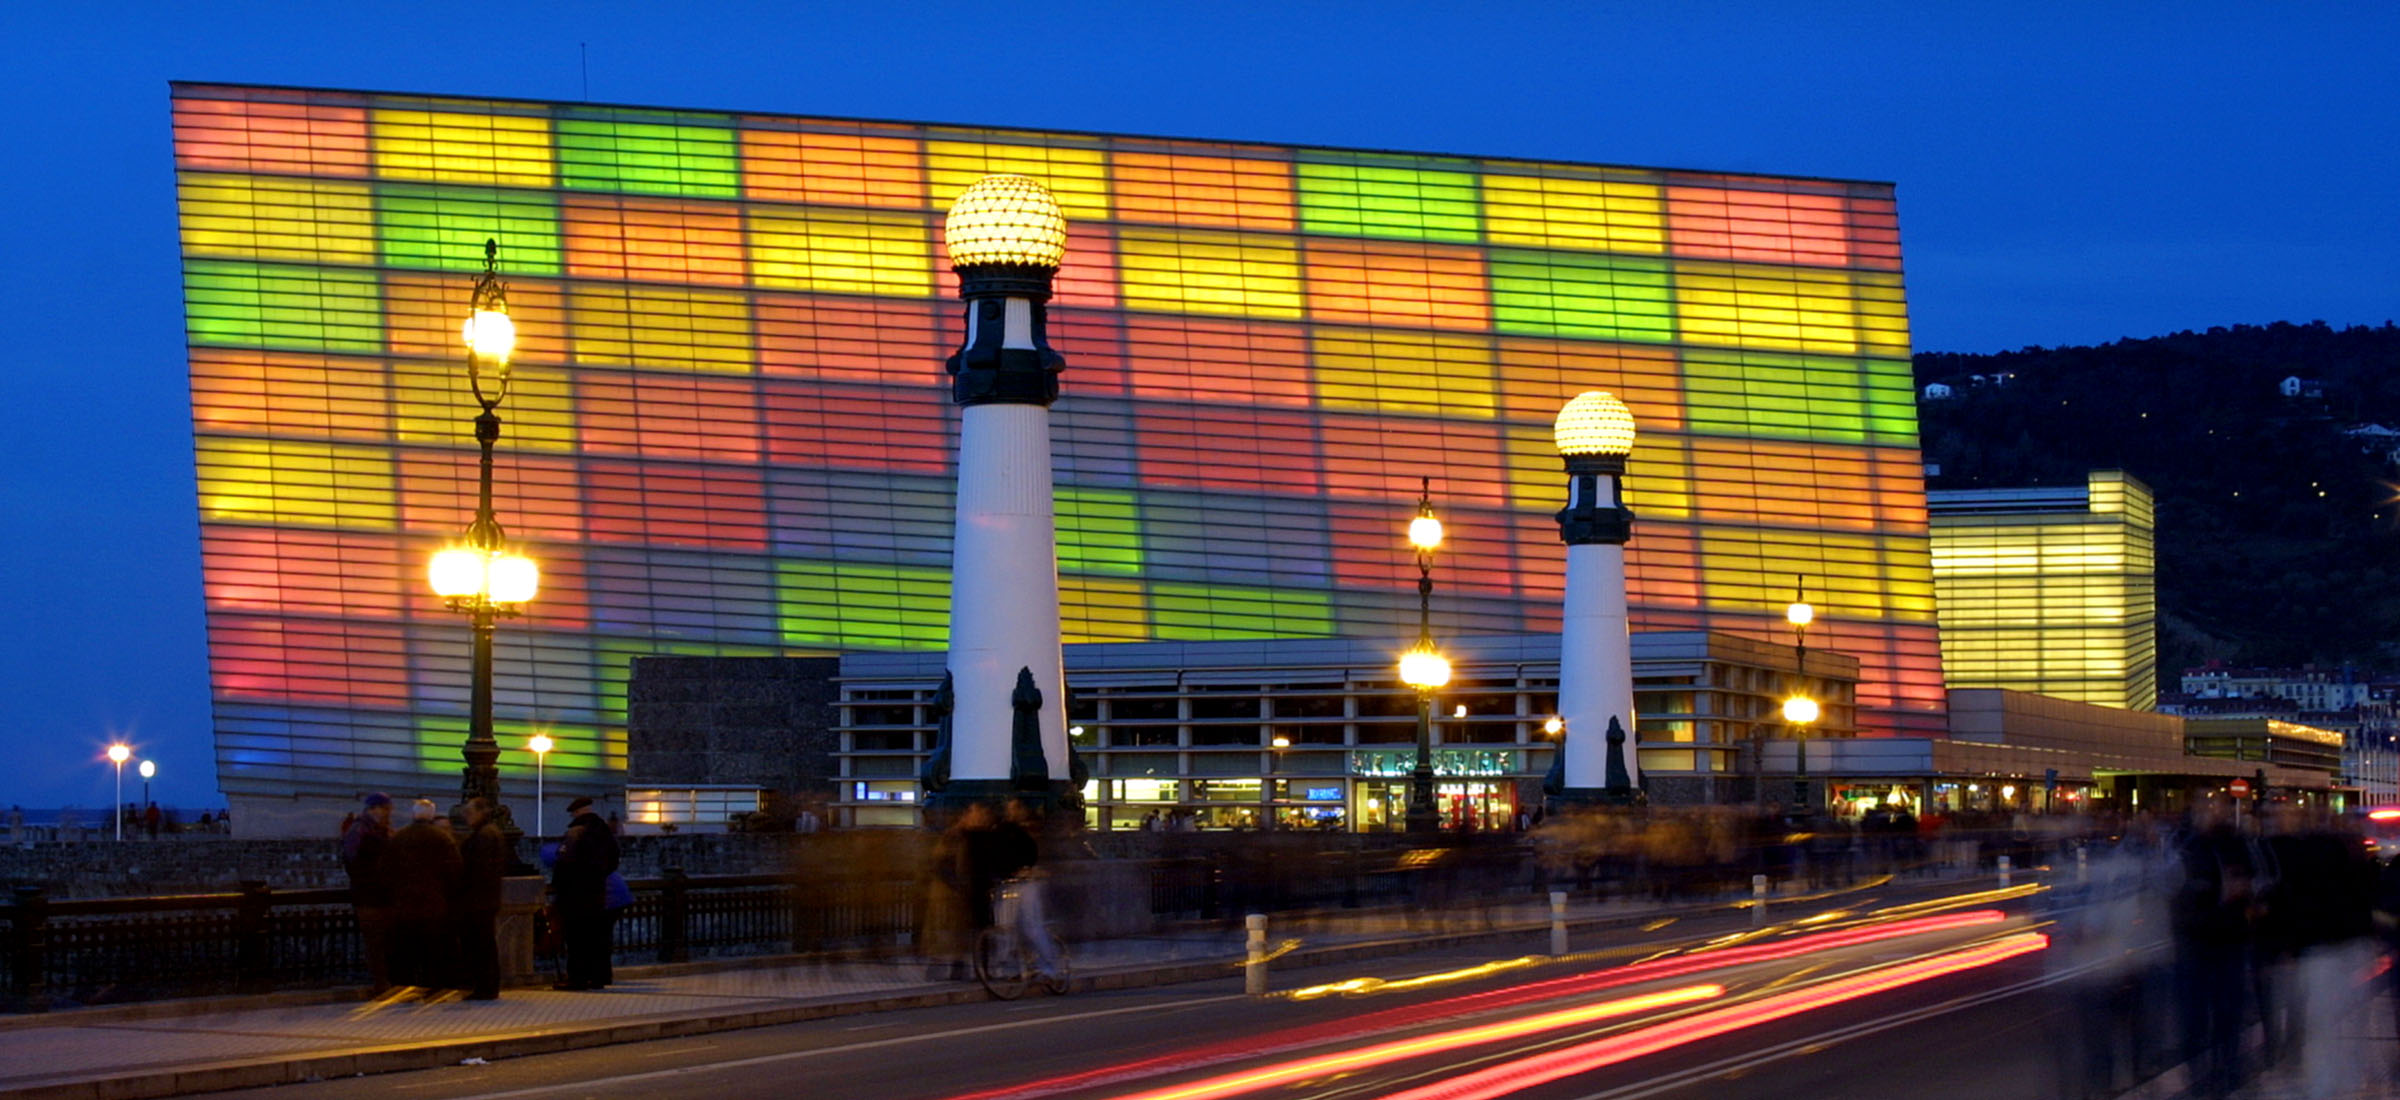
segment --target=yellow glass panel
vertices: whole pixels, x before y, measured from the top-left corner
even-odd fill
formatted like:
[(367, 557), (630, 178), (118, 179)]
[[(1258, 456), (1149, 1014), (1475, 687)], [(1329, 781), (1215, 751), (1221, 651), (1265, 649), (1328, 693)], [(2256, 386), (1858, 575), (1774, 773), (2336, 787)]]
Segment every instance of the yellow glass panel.
[(934, 209), (944, 212), (966, 188), (987, 174), (1012, 173), (1030, 176), (1047, 186), (1068, 218), (1109, 219), (1110, 205), (1106, 154), (1095, 149), (936, 140), (927, 143), (926, 162)]
[(1860, 341), (1867, 350), (1906, 356), (1912, 350), (1904, 291), (1899, 275), (1863, 273), (1853, 276), (1856, 322)]
[(1304, 314), (1304, 285), (1298, 248), (1289, 239), (1222, 232), (1123, 229), (1119, 236), (1119, 260), (1125, 305), (1130, 309), (1295, 318)]
[(742, 296), (660, 288), (581, 286), (569, 295), (577, 362), (621, 364), (660, 369), (748, 372), (751, 365), (751, 328), (746, 300)]
[(205, 520), (329, 526), (390, 528), (396, 524), (397, 505), (390, 453), (379, 448), (274, 439), (233, 438), (202, 436), (196, 442), (196, 458), (202, 514)]
[[(474, 443), (472, 421), (480, 410), (459, 365), (454, 362), (397, 360), (391, 365), (397, 435), (403, 442), (469, 446)], [(509, 389), (500, 411), (503, 423), (499, 446), (504, 449), (572, 450), (576, 442), (571, 381), (564, 369), (512, 366)]]
[(372, 263), (375, 257), (376, 243), (372, 195), (366, 184), (294, 178), (204, 174), (186, 174), (177, 183), (183, 247), (189, 255), (215, 255), (341, 263)]
[[(1686, 445), (1682, 438), (1662, 433), (1640, 434), (1621, 483), (1625, 504), (1641, 519), (1686, 518), (1692, 514), (1693, 481)], [(1511, 503), (1517, 507), (1549, 512), (1566, 506), (1568, 482), (1551, 429), (1513, 426), (1507, 430), (1505, 441)]]
[(1150, 640), (1147, 603), (1142, 585), (1137, 581), (1107, 580), (1083, 576), (1061, 575), (1059, 588), (1062, 640), (1068, 643), (1136, 641)]
[(749, 247), (753, 281), (758, 285), (830, 292), (890, 295), (929, 296), (933, 291), (933, 260), (930, 230), (924, 219), (912, 215), (838, 211), (802, 211), (789, 213), (754, 212), (749, 221)]
[(1779, 614), (1789, 601), (1794, 576), (1807, 577), (1820, 614), (1866, 618), (1919, 619), (1933, 617), (1933, 590), (1930, 570), (1923, 565), (1922, 539), (1771, 529), (1708, 528), (1701, 535), (1702, 564), (1708, 602), (1713, 606)]
[(1320, 403), (1327, 406), (1490, 418), (1497, 407), (1492, 378), (1494, 355), (1489, 338), (1363, 329), (1318, 328), (1311, 342)]
[(1482, 180), (1485, 234), (1492, 243), (1644, 253), (1665, 252), (1666, 234), (1661, 188), (1652, 184), (1485, 174)]
[(550, 122), (542, 117), (407, 110), (374, 111), (372, 142), (377, 173), (388, 178), (549, 187), (555, 178)]
[[(1849, 274), (1840, 271), (1728, 264), (1678, 264), (1675, 271), (1678, 328), (1684, 340), (1733, 346), (1854, 353), (1860, 350), (1860, 339)], [(1906, 351), (1904, 323), (1901, 350)]]

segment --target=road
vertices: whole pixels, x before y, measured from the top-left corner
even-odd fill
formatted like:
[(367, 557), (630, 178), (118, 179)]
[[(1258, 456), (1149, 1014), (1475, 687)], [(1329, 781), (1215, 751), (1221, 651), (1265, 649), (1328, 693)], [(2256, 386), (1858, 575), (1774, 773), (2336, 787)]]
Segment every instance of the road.
[(1503, 1095), (1531, 1100), (1725, 1099), (1938, 1094), (1947, 1100), (2058, 1095), (2053, 1059), (2080, 1027), (2058, 981), (2063, 957), (2046, 947), (2021, 895), (1930, 905), (1924, 889), (1866, 892), (1777, 913), (1784, 922), (1758, 934), (1737, 914), (1610, 933), (1588, 954), (1562, 961), (1539, 959), (1535, 941), (1277, 973), (1275, 998), (1244, 998), (1238, 979), (859, 1016), (427, 1071), (260, 1090), (281, 1100), (405, 1097), (429, 1100), (571, 1100), (578, 1097), (873, 1097), (879, 1100), (1213, 1100), (1218, 1097), (1462, 1100)]

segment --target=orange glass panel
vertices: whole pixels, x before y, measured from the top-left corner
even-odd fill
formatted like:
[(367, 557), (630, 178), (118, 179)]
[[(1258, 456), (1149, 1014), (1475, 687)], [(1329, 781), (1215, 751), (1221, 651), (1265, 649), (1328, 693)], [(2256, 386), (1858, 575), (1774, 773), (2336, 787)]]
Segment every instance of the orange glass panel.
[(1844, 265), (1850, 261), (1844, 200), (1837, 196), (1695, 187), (1675, 187), (1668, 189), (1668, 224), (1671, 250), (1678, 255), (1797, 264)]
[[(494, 508), (510, 537), (559, 542), (580, 541), (584, 534), (580, 498), (580, 483), (573, 459), (514, 453), (504, 449), (496, 452), (494, 466)], [(402, 526), (412, 531), (445, 535), (464, 531), (474, 517), (478, 492), (479, 458), (472, 450), (432, 450), (402, 449), (398, 455)]]
[(1489, 327), (1490, 313), (1481, 252), (1471, 249), (1357, 240), (1308, 238), (1306, 248), (1308, 308), (1315, 320), (1378, 325), (1479, 329)]
[(950, 426), (948, 394), (944, 389), (770, 381), (762, 384), (763, 420), (769, 461), (775, 464), (947, 472), (954, 445)]
[(207, 524), (203, 526), (204, 592), (209, 607), (284, 614), (343, 615), (388, 618), (399, 615), (407, 571), (396, 536), (298, 529)]
[(1286, 324), (1129, 314), (1126, 333), (1130, 382), (1135, 396), (1180, 400), (1273, 404), (1306, 406), (1310, 401), (1308, 340), (1304, 327)]
[(1879, 526), (1869, 476), (1873, 472), (1865, 449), (1835, 445), (1699, 436), (1690, 439), (1695, 505), (1703, 520), (1748, 524), (1861, 529)]
[(370, 161), (366, 115), (363, 108), (287, 103), (177, 98), (173, 107), (174, 142), (179, 166), (186, 168), (305, 174), (319, 176), (365, 176)]
[(1048, 313), (1047, 334), (1051, 346), (1065, 358), (1066, 367), (1062, 375), (1062, 393), (1078, 396), (1122, 396), (1126, 391), (1127, 377), (1124, 322), (1122, 315), (1111, 312), (1056, 309)]
[(1436, 502), (1505, 505), (1507, 476), (1497, 427), (1486, 424), (1463, 423), (1426, 418), (1384, 417), (1327, 413), (1321, 419), (1326, 490), (1331, 494), (1414, 501), (1419, 494), (1421, 477), (1430, 476)]
[(1142, 404), (1136, 415), (1141, 477), (1145, 484), (1268, 493), (1314, 494), (1319, 488), (1320, 466), (1313, 418), (1304, 413), (1238, 406)]
[(928, 203), (919, 142), (909, 138), (746, 129), (741, 133), (744, 191), (749, 198), (819, 204), (923, 208)]
[[(1406, 537), (1407, 522), (1416, 515), (1417, 502), (1413, 499), (1376, 504), (1336, 503), (1327, 506), (1327, 523), (1332, 546), (1332, 567), (1339, 587), (1413, 591), (1418, 579), (1416, 556)], [(1506, 596), (1516, 593), (1513, 549), (1519, 537), (1514, 512), (1455, 507), (1436, 507), (1445, 525), (1444, 541), (1432, 560), (1436, 592), (1463, 591)]]
[(390, 429), (384, 364), (378, 359), (196, 347), (190, 353), (195, 428), (202, 433), (270, 431), (276, 434), (336, 438), (385, 438)]
[(951, 349), (942, 337), (941, 324), (958, 316), (961, 306), (867, 298), (760, 295), (754, 305), (762, 373), (851, 381), (928, 385), (945, 384), (944, 362)]
[(1849, 229), (1852, 260), (1857, 266), (1898, 271), (1901, 266), (1901, 250), (1895, 203), (1889, 199), (1853, 197), (1848, 200)]
[(1566, 402), (1579, 393), (1595, 389), (1611, 392), (1627, 403), (1641, 432), (1679, 429), (1683, 424), (1683, 397), (1680, 369), (1673, 351), (1654, 347), (1585, 342), (1502, 338), (1496, 346), (1501, 415), (1508, 420), (1550, 425)]
[(568, 273), (578, 277), (732, 285), (745, 283), (743, 237), (739, 209), (725, 204), (571, 194), (561, 204)]
[[(1117, 252), (1112, 231), (1106, 226), (1069, 220), (1066, 256), (1053, 281), (1052, 306), (1077, 306), (1114, 309), (1118, 306)], [(958, 281), (949, 261), (946, 244), (937, 231), (935, 258), (935, 297), (954, 301), (959, 295)]]
[(402, 707), (408, 704), (408, 657), (401, 625), (350, 620), (273, 619), (227, 614), (210, 615), (208, 631), (213, 689), (220, 696)]
[(1296, 224), (1290, 165), (1287, 161), (1183, 154), (1120, 153), (1113, 158), (1117, 220), (1289, 231)]
[(588, 529), (593, 540), (764, 550), (766, 543), (766, 517), (762, 486), (756, 470), (659, 463), (589, 461), (584, 468)]
[(1691, 607), (1701, 602), (1703, 586), (1698, 540), (1692, 528), (1683, 524), (1637, 521), (1634, 537), (1627, 550), (1627, 578), (1629, 603), (1640, 605)]
[(758, 403), (753, 387), (746, 381), (654, 373), (607, 374), (584, 371), (576, 384), (577, 420), (584, 449), (589, 452), (631, 452), (656, 457), (700, 458), (741, 463), (758, 461), (759, 453)]
[[(463, 365), (462, 325), (468, 313), (473, 278), (466, 275), (385, 273), (386, 340), (394, 354), (457, 359)], [(564, 363), (568, 353), (565, 307), (557, 285), (510, 278), (508, 288), (509, 312), (517, 334), (512, 362)]]

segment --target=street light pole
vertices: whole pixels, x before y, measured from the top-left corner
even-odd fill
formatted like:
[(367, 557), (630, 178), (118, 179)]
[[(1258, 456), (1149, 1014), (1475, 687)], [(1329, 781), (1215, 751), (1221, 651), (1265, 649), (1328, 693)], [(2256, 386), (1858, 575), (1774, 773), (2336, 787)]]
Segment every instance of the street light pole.
[(119, 842), (123, 841), (124, 808), (122, 804), (122, 775), (124, 765), (131, 755), (130, 747), (121, 743), (114, 743), (107, 748), (106, 755), (113, 765), (115, 776), (115, 792), (112, 804), (112, 814), (116, 821), (114, 833), (115, 839)]
[(1787, 606), (1785, 616), (1794, 633), (1796, 654), (1794, 681), (1791, 690), (1782, 705), (1782, 716), (1790, 727), (1796, 755), (1796, 798), (1807, 798), (1805, 787), (1807, 780), (1807, 727), (1821, 716), (1821, 706), (1808, 692), (1806, 628), (1813, 622), (1814, 608), (1805, 601), (1804, 577), (1795, 575), (1794, 601)]
[(1405, 814), (1405, 829), (1412, 834), (1437, 831), (1441, 821), (1436, 799), (1432, 733), (1432, 717), (1436, 690), (1448, 682), (1451, 667), (1435, 648), (1430, 628), (1431, 558), (1443, 539), (1443, 524), (1433, 513), (1430, 496), (1430, 477), (1421, 479), (1419, 509), (1408, 525), (1408, 539), (1414, 548), (1419, 571), (1420, 629), (1415, 647), (1401, 658), (1402, 678), (1417, 691), (1416, 754), (1410, 777), (1409, 799)]
[(145, 759), (138, 766), (138, 772), (143, 781), (142, 794), (142, 801), (145, 808), (151, 804), (150, 791), (150, 781), (155, 776), (157, 768), (154, 760)]
[(537, 734), (528, 740), (528, 748), (536, 755), (537, 769), (536, 837), (547, 837), (543, 819), (546, 811), (546, 798), (544, 788), (544, 773), (547, 753), (556, 744), (547, 734)]
[(461, 542), (435, 554), (430, 566), (431, 585), (451, 609), (467, 614), (472, 631), (469, 735), (461, 751), (465, 761), (461, 804), (453, 820), (465, 821), (465, 803), (479, 797), (490, 799), (497, 809), (493, 819), (510, 835), (519, 832), (507, 807), (501, 803), (497, 762), (501, 751), (493, 733), (493, 636), (496, 619), (514, 616), (538, 589), (539, 569), (530, 559), (510, 551), (493, 506), (494, 449), (502, 426), (497, 410), (506, 394), (516, 331), (508, 312), (505, 283), (496, 272), (497, 241), (486, 239), (484, 269), (473, 286), (470, 316), (462, 327), (471, 392), (482, 409), (473, 422), (480, 453), (477, 511)]

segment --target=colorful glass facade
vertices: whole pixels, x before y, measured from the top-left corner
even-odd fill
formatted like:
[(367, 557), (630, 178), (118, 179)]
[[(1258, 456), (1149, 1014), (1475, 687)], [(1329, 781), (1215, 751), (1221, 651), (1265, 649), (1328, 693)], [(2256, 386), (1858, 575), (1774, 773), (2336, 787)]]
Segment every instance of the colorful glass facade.
[(229, 794), (445, 786), (456, 773), (467, 691), (467, 628), (425, 589), (423, 561), (470, 518), (475, 460), (457, 330), (484, 239), (497, 238), (520, 338), (499, 460), (498, 512), (545, 570), (541, 598), (499, 633), (499, 737), (511, 749), (538, 726), (557, 738), (552, 784), (612, 786), (623, 758), (624, 680), (635, 655), (937, 648), (945, 643), (954, 423), (940, 366), (960, 327), (938, 213), (981, 174), (1020, 171), (1048, 182), (1072, 221), (1050, 332), (1070, 364), (1053, 426), (1067, 641), (1412, 635), (1415, 574), (1400, 532), (1425, 475), (1452, 532), (1437, 568), (1437, 634), (1555, 630), (1564, 558), (1550, 514), (1564, 502), (1550, 419), (1576, 391), (1615, 390), (1642, 421), (1628, 497), (1642, 518), (1629, 565), (1637, 626), (1773, 635), (1797, 575), (1824, 616), (1810, 638), (1862, 660), (1861, 724), (1873, 731), (1939, 731), (1942, 693), (1893, 195), (1883, 184), (1088, 134), (322, 91), (178, 84), (173, 110), (220, 777)]
[(2151, 710), (2157, 697), (2154, 508), (2149, 488), (2120, 470), (2093, 471), (2080, 487), (1942, 491), (1931, 494), (1934, 569), (1944, 660), (1951, 687), (2008, 688), (2125, 709)]

